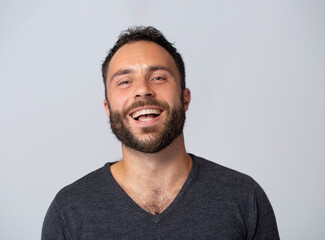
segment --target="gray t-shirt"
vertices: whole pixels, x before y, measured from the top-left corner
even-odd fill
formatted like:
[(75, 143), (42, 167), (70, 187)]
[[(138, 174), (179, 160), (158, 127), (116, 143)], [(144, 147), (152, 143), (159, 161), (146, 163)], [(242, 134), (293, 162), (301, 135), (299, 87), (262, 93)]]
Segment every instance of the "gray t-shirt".
[(74, 239), (78, 240), (89, 239), (95, 240), (108, 239), (138, 239), (142, 240), (151, 239), (209, 239), (226, 240), (253, 239), (257, 240), (264, 239), (278, 240), (279, 238), (275, 217), (271, 205), (262, 189), (251, 177), (196, 156), (192, 155), (193, 167), (184, 185), (170, 206), (159, 215), (153, 215), (143, 210), (131, 199), (117, 183), (110, 172), (111, 163), (108, 163), (103, 167), (87, 175), (61, 190), (56, 196), (49, 208), (43, 224), (42, 240)]

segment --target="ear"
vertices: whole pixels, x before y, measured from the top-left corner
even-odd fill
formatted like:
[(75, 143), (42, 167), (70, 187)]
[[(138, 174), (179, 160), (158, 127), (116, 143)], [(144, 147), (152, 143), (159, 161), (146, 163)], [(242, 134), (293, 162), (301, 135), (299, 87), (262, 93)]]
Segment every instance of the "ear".
[(110, 115), (109, 105), (106, 99), (103, 101), (104, 105), (105, 111), (109, 119)]
[(183, 90), (183, 98), (184, 108), (186, 112), (188, 110), (191, 99), (191, 93), (189, 89), (187, 88)]

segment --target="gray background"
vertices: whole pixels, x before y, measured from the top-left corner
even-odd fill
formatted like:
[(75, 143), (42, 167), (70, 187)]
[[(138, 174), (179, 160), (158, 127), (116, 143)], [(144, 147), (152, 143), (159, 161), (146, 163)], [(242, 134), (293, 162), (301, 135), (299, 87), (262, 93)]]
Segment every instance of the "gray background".
[(187, 84), (192, 92), (192, 100), (185, 129), (186, 146), (188, 151), (250, 175), (262, 185), (274, 207), (282, 239), (325, 239), (324, 209), (325, 199), (324, 175), (325, 137), (325, 26), (325, 1), (289, 1), (285, 0), (267, 1), (147, 1), (143, 0), (117, 1), (16, 1), (2, 0), (0, 4), (0, 161), (0, 239), (39, 239), (43, 218), (50, 203), (59, 189), (109, 161), (118, 160), (121, 156), (120, 144), (111, 133), (102, 104), (104, 97), (100, 68), (101, 62), (121, 31), (129, 26), (139, 24), (156, 26), (175, 44), (184, 57), (187, 69)]

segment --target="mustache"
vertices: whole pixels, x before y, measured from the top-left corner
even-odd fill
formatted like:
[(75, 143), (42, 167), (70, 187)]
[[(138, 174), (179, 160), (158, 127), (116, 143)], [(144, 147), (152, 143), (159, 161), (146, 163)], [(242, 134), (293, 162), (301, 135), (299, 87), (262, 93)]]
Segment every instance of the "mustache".
[(167, 102), (161, 101), (159, 101), (153, 98), (149, 98), (145, 100), (140, 100), (133, 103), (122, 112), (123, 117), (126, 117), (131, 110), (138, 107), (142, 107), (147, 105), (151, 105), (159, 107), (165, 110), (169, 111), (170, 109), (169, 104), (168, 106)]

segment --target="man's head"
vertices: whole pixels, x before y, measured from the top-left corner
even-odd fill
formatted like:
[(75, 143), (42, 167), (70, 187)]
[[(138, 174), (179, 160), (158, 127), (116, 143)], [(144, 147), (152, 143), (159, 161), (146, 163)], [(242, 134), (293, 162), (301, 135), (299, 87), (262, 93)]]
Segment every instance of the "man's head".
[[(185, 111), (187, 110), (190, 100), (190, 90), (186, 89), (184, 79), (185, 75), (179, 70), (179, 66), (173, 55), (156, 41), (166, 42), (172, 46), (162, 35), (162, 34), (153, 28), (145, 28), (141, 27), (136, 29), (129, 30), (128, 37), (124, 37), (131, 40), (123, 44), (118, 45), (121, 37), (115, 45), (120, 47), (113, 48), (103, 64), (103, 76), (105, 80), (106, 94), (106, 98), (104, 102), (106, 112), (110, 119), (111, 127), (113, 132), (122, 143), (126, 146), (145, 153), (153, 153), (161, 151), (176, 139), (182, 132), (185, 119)], [(143, 32), (150, 35), (148, 31), (154, 34), (155, 38), (151, 36), (155, 41), (148, 40), (147, 38), (143, 39)], [(181, 59), (179, 54), (173, 46), (173, 54), (175, 54)], [(183, 60), (181, 61), (182, 69), (184, 70)]]
[(164, 48), (173, 58), (177, 66), (180, 76), (181, 84), (181, 88), (183, 91), (186, 87), (185, 80), (185, 68), (183, 60), (181, 56), (173, 45), (173, 44), (169, 42), (161, 32), (155, 28), (151, 26), (146, 27), (142, 26), (135, 26), (137, 27), (132, 27), (122, 32), (119, 36), (117, 41), (114, 46), (110, 50), (102, 65), (102, 75), (105, 88), (105, 97), (107, 101), (107, 87), (106, 83), (108, 67), (112, 58), (119, 49), (126, 44), (131, 43), (142, 41), (154, 42)]

